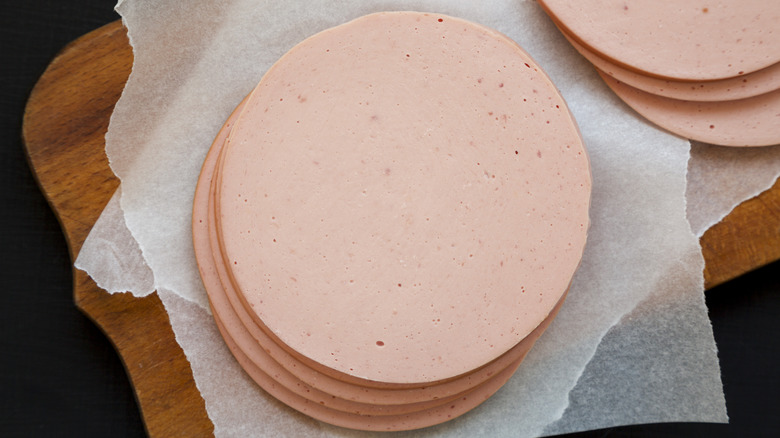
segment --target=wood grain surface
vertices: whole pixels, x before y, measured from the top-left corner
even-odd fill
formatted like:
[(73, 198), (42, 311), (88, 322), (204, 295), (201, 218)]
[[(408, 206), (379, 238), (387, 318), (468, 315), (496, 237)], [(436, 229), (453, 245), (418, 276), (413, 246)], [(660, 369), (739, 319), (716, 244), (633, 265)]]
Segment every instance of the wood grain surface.
[[(118, 185), (118, 181), (109, 168), (104, 149), (104, 137), (113, 108), (120, 96), (132, 66), (133, 55), (121, 22), (114, 22), (84, 36), (69, 45), (54, 59), (33, 90), (25, 111), (23, 135), (31, 167), (44, 193), (60, 221), (69, 246), (71, 258), (75, 260), (86, 237)], [(83, 272), (74, 268), (74, 298), (77, 306), (91, 318), (111, 339), (123, 360), (133, 385), (149, 435), (155, 437), (190, 436), (213, 436), (213, 427), (206, 414), (204, 403), (194, 383), (189, 364), (175, 339), (164, 307), (156, 293), (142, 299), (126, 294), (106, 294)], [(706, 265), (704, 275), (707, 289), (780, 258), (780, 182), (776, 182), (771, 189), (737, 207), (729, 216), (706, 232), (701, 240)]]
[[(33, 90), (25, 111), (23, 126), (23, 136), (31, 166), (44, 193), (60, 221), (68, 243), (72, 260), (76, 259), (86, 237), (119, 183), (109, 167), (105, 152), (104, 137), (113, 108), (120, 96), (132, 66), (133, 54), (121, 22), (114, 22), (84, 36), (65, 47), (49, 66)], [(148, 433), (153, 437), (197, 437), (213, 435), (213, 426), (207, 416), (204, 403), (195, 385), (189, 364), (176, 341), (163, 305), (156, 293), (138, 299), (128, 294), (108, 294), (98, 287), (84, 272), (74, 268), (74, 298), (77, 306), (95, 322), (112, 341), (119, 353), (134, 387)]]

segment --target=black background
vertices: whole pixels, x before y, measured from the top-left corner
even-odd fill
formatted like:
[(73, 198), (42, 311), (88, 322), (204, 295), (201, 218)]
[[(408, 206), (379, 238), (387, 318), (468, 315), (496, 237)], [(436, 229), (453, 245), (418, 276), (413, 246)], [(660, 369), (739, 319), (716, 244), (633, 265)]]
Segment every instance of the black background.
[[(63, 436), (108, 437), (143, 436), (145, 432), (134, 396), (121, 362), (108, 339), (73, 304), (71, 284), (71, 260), (57, 220), (39, 190), (27, 164), (21, 140), (21, 127), (24, 105), (35, 82), (58, 51), (73, 39), (116, 19), (113, 0), (42, 0), (26, 1), (0, 0), (0, 49), (0, 98), (2, 131), (0, 151), (0, 341), (0, 436)], [(706, 293), (721, 363), (724, 386), (731, 424), (664, 424), (623, 427), (570, 435), (580, 437), (635, 437), (690, 436), (727, 437), (780, 436), (780, 263), (775, 263)]]

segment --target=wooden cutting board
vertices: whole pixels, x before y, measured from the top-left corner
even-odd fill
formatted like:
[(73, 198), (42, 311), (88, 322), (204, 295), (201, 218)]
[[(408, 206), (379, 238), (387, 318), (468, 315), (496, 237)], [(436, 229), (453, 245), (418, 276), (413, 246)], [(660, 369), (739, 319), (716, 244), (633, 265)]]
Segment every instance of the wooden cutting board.
[[(118, 181), (109, 168), (104, 149), (104, 137), (113, 108), (120, 96), (132, 66), (133, 54), (121, 22), (117, 21), (85, 35), (64, 48), (48, 67), (31, 94), (24, 115), (23, 136), (32, 169), (45, 195), (60, 221), (68, 243), (72, 260), (76, 259), (86, 237), (118, 185)], [(117, 347), (134, 387), (149, 436), (157, 437), (213, 435), (213, 427), (206, 414), (204, 402), (195, 386), (189, 364), (175, 339), (164, 307), (156, 293), (142, 299), (126, 294), (109, 294), (100, 289), (83, 271), (73, 269), (75, 304), (100, 327)], [(705, 261), (705, 286), (709, 288), (780, 258), (780, 182), (776, 182), (771, 189), (737, 207), (728, 217), (705, 233), (701, 240)]]

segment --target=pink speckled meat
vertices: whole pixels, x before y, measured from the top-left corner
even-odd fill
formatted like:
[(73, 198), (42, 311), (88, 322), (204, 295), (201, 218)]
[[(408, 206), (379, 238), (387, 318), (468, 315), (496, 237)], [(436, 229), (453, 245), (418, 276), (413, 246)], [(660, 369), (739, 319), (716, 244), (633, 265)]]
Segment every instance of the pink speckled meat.
[(490, 29), (449, 16), (409, 12), (371, 14), (303, 40), (276, 63), (222, 129), (204, 164), (193, 208), (193, 236), (197, 258), (218, 325), (234, 355), (259, 385), (290, 406), (326, 422), (366, 430), (403, 430), (435, 424), (466, 412), (495, 392), (509, 377), (560, 308), (586, 243), (591, 182), (588, 158), (572, 116), (550, 79), (516, 43)]

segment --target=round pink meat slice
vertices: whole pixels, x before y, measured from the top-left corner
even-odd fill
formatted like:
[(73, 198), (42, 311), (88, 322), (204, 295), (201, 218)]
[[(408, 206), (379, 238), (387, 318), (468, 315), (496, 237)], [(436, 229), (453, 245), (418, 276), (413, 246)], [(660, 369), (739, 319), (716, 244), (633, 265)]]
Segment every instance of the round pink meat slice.
[(638, 89), (656, 95), (674, 99), (706, 102), (711, 101), (721, 101), (738, 100), (771, 92), (780, 88), (780, 62), (755, 72), (732, 78), (713, 81), (695, 82), (687, 82), (661, 79), (645, 75), (619, 66), (590, 51), (564, 32), (564, 35), (574, 48), (598, 69), (619, 81)]
[(638, 1), (616, 0), (538, 0), (557, 25), (587, 48), (612, 62), (648, 75), (684, 81), (703, 81), (730, 78), (754, 72), (780, 62), (780, 4), (774, 1), (756, 0), (722, 0), (703, 2), (696, 0), (650, 0)]
[(603, 72), (599, 72), (602, 78), (613, 91), (625, 102), (640, 114), (657, 125), (683, 137), (711, 144), (727, 146), (766, 146), (780, 144), (780, 90), (757, 96), (734, 101), (714, 102), (697, 102), (677, 100), (654, 95), (631, 87), (616, 80)]
[(217, 194), (222, 252), (238, 293), (246, 300), (254, 318), (288, 348), (324, 367), (367, 381), (418, 385), (452, 379), (475, 370), (503, 355), (541, 324), (563, 296), (582, 255), (586, 237), (591, 183), (588, 160), (577, 127), (553, 83), (515, 43), (494, 31), (453, 17), (406, 12), (373, 14), (315, 35), (294, 48), (270, 69), (250, 97), (232, 131), (225, 152)]

